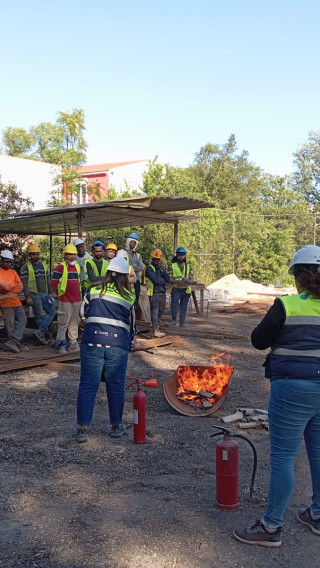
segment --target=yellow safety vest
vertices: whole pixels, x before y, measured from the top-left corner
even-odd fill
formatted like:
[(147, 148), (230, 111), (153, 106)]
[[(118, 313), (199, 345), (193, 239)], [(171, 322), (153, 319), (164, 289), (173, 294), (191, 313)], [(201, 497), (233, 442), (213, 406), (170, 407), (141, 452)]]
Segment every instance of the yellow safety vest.
[[(67, 287), (68, 277), (68, 270), (67, 265), (65, 261), (64, 260), (61, 264), (63, 267), (63, 272), (58, 284), (58, 296), (62, 296), (65, 292)], [(78, 276), (79, 286), (80, 284), (80, 279), (81, 267), (76, 263), (75, 262), (76, 271), (77, 269)]]
[[(182, 273), (178, 264), (179, 263), (174, 263), (173, 262), (172, 267), (173, 278), (180, 280), (183, 280), (183, 278), (189, 278), (190, 271), (190, 267), (186, 262), (184, 265), (184, 273)], [(186, 293), (191, 293), (191, 286), (189, 286), (185, 289)], [(177, 284), (172, 283), (172, 287), (177, 288), (178, 288), (178, 284)]]
[[(36, 284), (36, 279), (32, 263), (28, 260), (26, 264), (27, 265), (28, 271), (28, 287), (30, 292), (33, 293), (38, 293), (38, 292)], [(42, 262), (45, 272), (45, 280), (46, 292), (48, 292), (47, 278), (48, 272), (48, 267), (46, 263)]]

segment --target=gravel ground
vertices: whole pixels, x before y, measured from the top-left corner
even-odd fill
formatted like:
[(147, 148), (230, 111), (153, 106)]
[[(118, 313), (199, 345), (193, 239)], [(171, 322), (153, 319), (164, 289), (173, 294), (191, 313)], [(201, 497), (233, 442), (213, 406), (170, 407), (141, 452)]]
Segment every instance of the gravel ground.
[[(1, 465), (0, 518), (0, 567), (11, 568), (202, 568), (209, 567), (244, 568), (279, 567), (300, 568), (302, 562), (319, 566), (319, 540), (295, 519), (297, 507), (309, 503), (311, 490), (310, 478), (304, 446), (300, 451), (296, 464), (296, 485), (286, 515), (282, 548), (274, 550), (247, 546), (235, 541), (232, 536), (233, 526), (251, 523), (263, 514), (268, 484), (269, 445), (267, 431), (262, 429), (245, 432), (255, 444), (259, 456), (255, 496), (250, 501), (248, 489), (251, 477), (252, 459), (250, 446), (240, 441), (240, 478), (241, 502), (237, 511), (220, 510), (215, 505), (215, 439), (210, 438), (215, 423), (221, 424), (221, 416), (234, 413), (239, 406), (267, 408), (269, 384), (263, 377), (262, 363), (265, 355), (254, 350), (248, 341), (206, 339), (188, 336), (184, 347), (172, 346), (156, 349), (154, 356), (143, 352), (130, 354), (128, 374), (143, 378), (158, 378), (159, 388), (147, 390), (147, 443), (142, 445), (133, 444), (133, 428), (118, 441), (106, 436), (108, 421), (104, 384), (100, 387), (89, 442), (80, 445), (75, 442), (75, 404), (79, 377), (77, 372), (42, 368), (0, 374), (0, 461)], [(187, 417), (179, 414), (166, 402), (161, 386), (181, 364), (210, 365), (210, 356), (222, 351), (230, 352), (235, 370), (226, 400), (216, 412), (207, 417)], [(194, 328), (248, 335), (262, 316), (256, 312), (243, 313), (239, 311), (214, 312), (203, 324), (195, 321)], [(128, 391), (124, 420), (132, 424), (132, 391)], [(189, 317), (188, 328), (194, 325)], [(235, 424), (231, 429), (240, 432)]]

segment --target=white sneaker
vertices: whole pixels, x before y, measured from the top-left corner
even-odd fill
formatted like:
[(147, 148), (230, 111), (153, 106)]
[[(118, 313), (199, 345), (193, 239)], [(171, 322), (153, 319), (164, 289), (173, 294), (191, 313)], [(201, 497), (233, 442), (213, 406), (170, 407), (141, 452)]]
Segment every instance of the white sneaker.
[(157, 338), (161, 338), (165, 336), (166, 334), (163, 332), (162, 332), (158, 329), (157, 328), (154, 332), (154, 337)]

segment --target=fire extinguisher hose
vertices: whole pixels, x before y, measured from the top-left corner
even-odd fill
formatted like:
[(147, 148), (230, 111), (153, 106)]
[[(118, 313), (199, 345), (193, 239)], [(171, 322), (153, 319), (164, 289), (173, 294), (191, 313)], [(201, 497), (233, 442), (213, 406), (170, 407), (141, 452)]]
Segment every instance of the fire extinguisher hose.
[(219, 426), (213, 425), (216, 428), (220, 428), (218, 429), (222, 431), (213, 434), (209, 437), (214, 437), (223, 434), (228, 437), (233, 437), (242, 439), (249, 443), (252, 449), (254, 458), (253, 461), (253, 467), (251, 480), (250, 487), (250, 497), (251, 499), (254, 491), (254, 487), (257, 467), (257, 454), (256, 449), (254, 445), (251, 440), (250, 440), (245, 436), (240, 434), (236, 434), (232, 433), (229, 429), (223, 428)]

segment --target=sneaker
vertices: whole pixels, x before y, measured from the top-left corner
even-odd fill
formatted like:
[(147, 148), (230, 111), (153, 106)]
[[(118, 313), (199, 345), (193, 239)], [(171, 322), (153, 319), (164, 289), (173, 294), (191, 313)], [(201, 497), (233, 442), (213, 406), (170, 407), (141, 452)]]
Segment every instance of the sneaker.
[(71, 345), (70, 343), (69, 349), (69, 353), (72, 352), (80, 352), (80, 348), (78, 343), (72, 343)]
[(298, 510), (297, 517), (298, 521), (307, 526), (308, 526), (315, 535), (320, 536), (320, 518), (316, 520), (312, 519), (311, 515), (311, 511), (309, 507), (305, 509), (303, 508), (302, 508)]
[(19, 349), (20, 347), (20, 351), (25, 352), (29, 352), (30, 350), (28, 346), (26, 345), (24, 345), (20, 344)]
[(126, 432), (126, 426), (122, 423), (118, 425), (112, 425), (110, 431), (108, 432), (111, 437), (119, 438), (120, 437)]
[(65, 347), (66, 346), (61, 346), (60, 348), (59, 346), (58, 353), (59, 355), (63, 355), (68, 353)]
[(166, 335), (165, 333), (160, 331), (159, 329), (155, 329), (154, 332), (154, 337), (157, 338), (161, 338), (165, 336)]
[(12, 341), (11, 339), (6, 342), (5, 341), (5, 346), (9, 348), (9, 349), (18, 353), (20, 352), (20, 348), (18, 344), (13, 340)]
[(246, 528), (234, 529), (233, 534), (236, 539), (237, 540), (243, 543), (253, 545), (259, 545), (269, 547), (280, 547), (282, 543), (281, 542), (281, 536), (282, 527), (278, 527), (273, 533), (269, 532), (259, 519), (250, 527)]
[(88, 441), (88, 429), (86, 428), (77, 428), (76, 439), (77, 442), (79, 443), (83, 443)]
[(186, 328), (186, 325), (184, 324), (180, 324), (180, 326), (178, 327), (185, 328)]
[(168, 323), (167, 321), (165, 325), (170, 327), (174, 327), (176, 326), (176, 322), (177, 321), (173, 320), (169, 322)]
[(48, 342), (45, 335), (45, 332), (39, 329), (35, 331), (34, 332), (34, 336), (42, 343), (46, 345), (48, 344)]

